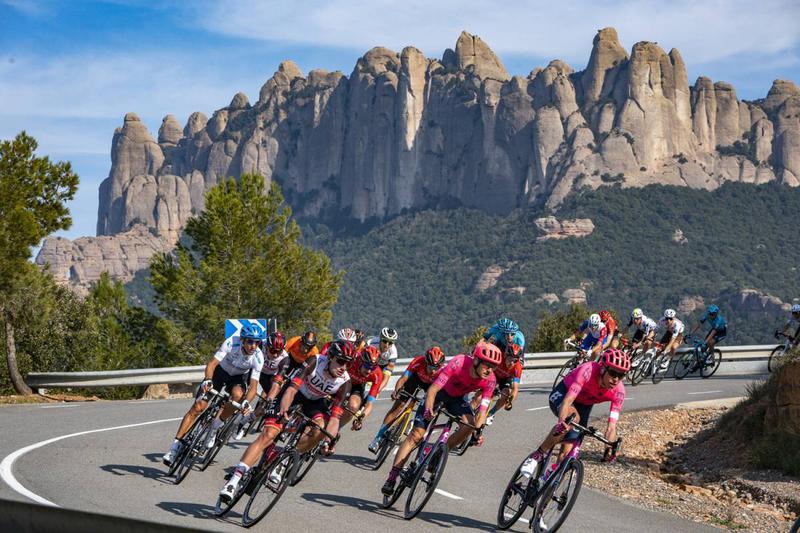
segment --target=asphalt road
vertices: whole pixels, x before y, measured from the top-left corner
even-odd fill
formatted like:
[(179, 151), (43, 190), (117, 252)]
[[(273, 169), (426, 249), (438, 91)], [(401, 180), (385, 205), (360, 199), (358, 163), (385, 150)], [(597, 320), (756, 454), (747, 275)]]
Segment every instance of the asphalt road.
[[(222, 451), (206, 472), (192, 472), (179, 487), (164, 478), (160, 458), (171, 442), (177, 422), (189, 405), (189, 400), (164, 400), (0, 406), (0, 425), (3, 429), (0, 457), (6, 458), (16, 452), (12, 468), (4, 470), (0, 497), (10, 499), (42, 498), (63, 507), (145, 519), (211, 531), (241, 531), (234, 511), (229, 519), (217, 520), (210, 515), (224, 476), (238, 461), (246, 442), (234, 443)], [(435, 494), (422, 513), (412, 521), (402, 520), (403, 496), (393, 510), (379, 508), (381, 486), (389, 469), (388, 463), (377, 473), (363, 467), (370, 454), (366, 449), (389, 403), (380, 399), (373, 415), (360, 433), (346, 429), (335, 456), (320, 461), (297, 487), (289, 488), (270, 515), (253, 529), (262, 531), (277, 525), (306, 533), (364, 529), (400, 531), (426, 531), (441, 528), (456, 530), (493, 530), (499, 498), (511, 474), (521, 460), (552, 426), (554, 418), (546, 407), (549, 384), (524, 386), (512, 412), (501, 412), (486, 433), (486, 445), (469, 450), (463, 457), (451, 457), (438, 487), (452, 496)], [(668, 514), (647, 510), (627, 501), (584, 487), (563, 531), (591, 529), (593, 533), (618, 532), (718, 531)], [(666, 381), (657, 386), (648, 384), (627, 388), (625, 411), (686, 402), (744, 395), (752, 376), (721, 376), (706, 380)], [(598, 427), (603, 427), (607, 406), (598, 406), (593, 413), (602, 417)], [(519, 521), (512, 531), (526, 531), (526, 524)], [(624, 432), (624, 411), (621, 423)]]

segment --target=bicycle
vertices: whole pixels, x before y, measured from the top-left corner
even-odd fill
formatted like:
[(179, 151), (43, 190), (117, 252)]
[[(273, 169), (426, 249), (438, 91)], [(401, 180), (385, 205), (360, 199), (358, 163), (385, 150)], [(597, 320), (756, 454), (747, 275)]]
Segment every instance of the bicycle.
[(632, 369), (629, 375), (629, 381), (632, 386), (636, 386), (648, 377), (651, 377), (653, 383), (657, 384), (662, 381), (668, 370), (668, 365), (663, 364), (670, 356), (663, 353), (663, 344), (656, 342), (643, 354), (641, 354), (641, 348), (637, 348), (637, 363), (634, 369), (632, 360)]
[[(242, 416), (240, 407), (237, 407), (237, 412), (229, 416), (228, 418), (218, 430), (213, 448), (208, 449), (200, 465), (200, 471), (205, 471), (220, 451), (229, 441), (235, 432), (240, 420)], [(238, 403), (233, 402), (234, 406), (239, 406)]]
[(570, 348), (575, 348), (576, 352), (560, 369), (553, 383), (552, 389), (555, 389), (564, 377), (581, 364), (590, 360), (590, 356), (588, 356), (586, 351), (579, 347), (579, 345), (573, 341), (566, 341), (566, 346)]
[[(399, 482), (391, 496), (384, 495), (382, 508), (389, 508), (396, 502), (406, 487), (410, 490), (404, 509), (404, 518), (408, 520), (412, 519), (420, 513), (434, 492), (443, 473), (449, 453), (447, 442), (454, 423), (477, 430), (477, 427), (461, 420), (461, 417), (452, 415), (443, 408), (438, 408), (436, 413), (417, 448), (417, 455), (414, 461), (403, 469), (399, 475)], [(442, 430), (435, 443), (429, 441), (435, 430)], [(436, 423), (441, 415), (448, 418), (447, 422), (440, 424)], [(425, 485), (424, 492), (417, 494), (417, 489), (421, 483)]]
[[(722, 354), (720, 350), (715, 348), (712, 354), (707, 353), (707, 346), (705, 342), (698, 340), (692, 336), (687, 336), (685, 340), (687, 344), (690, 342), (694, 345), (691, 350), (683, 354), (675, 363), (674, 372), (675, 379), (682, 379), (691, 373), (699, 371), (702, 378), (706, 379), (712, 376), (718, 368), (721, 362)], [(708, 360), (709, 355), (713, 355), (712, 360)]]
[(781, 337), (785, 337), (783, 343), (772, 350), (769, 357), (768, 364), (768, 370), (770, 373), (777, 369), (782, 364), (783, 358), (792, 348), (792, 344), (794, 340), (792, 336), (785, 333), (776, 331), (775, 336), (779, 341)]
[(399, 394), (400, 398), (406, 400), (406, 405), (401, 413), (390, 425), (379, 441), (379, 445), (375, 457), (371, 466), (371, 470), (379, 470), (392, 450), (399, 445), (401, 439), (408, 436), (412, 429), (415, 410), (419, 400), (417, 396), (420, 389), (417, 389), (413, 395), (401, 390)]
[[(212, 422), (231, 396), (224, 388), (221, 392), (211, 388), (203, 394), (203, 399), (209, 402), (206, 408), (180, 440), (181, 446), (168, 472), (168, 476), (175, 475), (174, 484), (180, 484), (185, 478), (196, 462), (200, 461), (206, 457), (208, 450), (205, 446), (205, 441), (210, 430)], [(232, 405), (237, 409), (242, 408), (239, 403), (231, 401)]]
[[(326, 443), (324, 440), (320, 440), (314, 447), (306, 452), (300, 454), (296, 472), (289, 484), (291, 486), (295, 486), (303, 479), (322, 453), (324, 448), (326, 447)], [(363, 414), (360, 414), (351, 410), (347, 406), (343, 406), (343, 409), (353, 415), (354, 419), (363, 419)], [(338, 436), (337, 439), (332, 439), (332, 443), (338, 440)], [(329, 396), (328, 400), (333, 400)]]
[(607, 440), (601, 433), (591, 426), (585, 427), (573, 421), (576, 415), (572, 414), (564, 422), (579, 432), (579, 436), (570, 452), (559, 462), (556, 455), (553, 465), (549, 468), (545, 468), (550, 462), (553, 452), (552, 448), (538, 465), (534, 474), (529, 479), (521, 474), (522, 461), (510, 480), (502, 496), (497, 516), (497, 528), (503, 530), (508, 529), (518, 520), (528, 507), (534, 508), (529, 522), (531, 529), (536, 533), (553, 533), (559, 529), (570, 513), (577, 499), (583, 479), (583, 464), (579, 456), (584, 437), (588, 435), (611, 447), (611, 454), (616, 456), (622, 444), (621, 437), (613, 442)]

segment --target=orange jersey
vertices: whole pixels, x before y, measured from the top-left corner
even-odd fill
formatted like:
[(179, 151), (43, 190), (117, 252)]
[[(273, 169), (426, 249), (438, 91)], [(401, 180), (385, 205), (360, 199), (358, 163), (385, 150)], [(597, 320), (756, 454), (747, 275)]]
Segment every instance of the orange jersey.
[(320, 352), (316, 346), (312, 348), (305, 354), (302, 353), (301, 348), (301, 336), (297, 336), (289, 339), (286, 344), (285, 349), (295, 363), (302, 364), (309, 358), (316, 355)]

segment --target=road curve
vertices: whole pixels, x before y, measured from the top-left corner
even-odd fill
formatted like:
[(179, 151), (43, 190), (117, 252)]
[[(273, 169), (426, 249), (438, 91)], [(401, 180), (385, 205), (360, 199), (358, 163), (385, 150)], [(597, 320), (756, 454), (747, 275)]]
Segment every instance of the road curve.
[[(63, 507), (140, 518), (211, 531), (243, 531), (235, 520), (215, 520), (210, 514), (225, 472), (235, 465), (246, 443), (235, 443), (223, 450), (207, 472), (194, 472), (178, 487), (162, 477), (164, 469), (158, 460), (169, 444), (177, 421), (188, 406), (188, 400), (171, 400), (7, 406), (0, 407), (0, 425), (6, 429), (0, 449), (2, 479), (0, 497), (11, 499), (37, 498)], [(402, 498), (394, 510), (379, 509), (380, 489), (389, 466), (376, 473), (363, 469), (366, 448), (388, 403), (380, 400), (373, 417), (362, 432), (345, 431), (334, 457), (320, 461), (298, 487), (288, 489), (278, 506), (256, 530), (266, 530), (270, 522), (306, 532), (329, 532), (333, 523), (336, 528), (384, 528), (394, 531), (427, 531), (443, 527), (458, 530), (493, 530), (499, 498), (515, 466), (552, 425), (553, 418), (546, 407), (548, 384), (525, 386), (512, 413), (501, 413), (486, 434), (486, 445), (450, 461), (439, 486), (444, 494), (436, 494), (415, 521), (402, 520)], [(584, 488), (564, 528), (567, 532), (590, 527), (594, 533), (640, 531), (646, 526), (650, 533), (674, 531), (718, 531), (714, 528), (639, 507), (632, 503)], [(686, 402), (743, 395), (754, 376), (721, 376), (706, 380), (693, 379), (627, 388), (626, 411)], [(522, 521), (511, 530), (527, 531)], [(606, 407), (600, 406), (594, 413), (604, 415)]]

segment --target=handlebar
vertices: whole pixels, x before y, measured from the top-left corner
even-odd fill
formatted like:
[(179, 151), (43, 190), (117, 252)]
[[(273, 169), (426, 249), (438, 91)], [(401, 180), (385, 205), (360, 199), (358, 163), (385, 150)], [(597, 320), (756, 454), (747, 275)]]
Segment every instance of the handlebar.
[(577, 348), (578, 346), (578, 344), (574, 341), (572, 340), (568, 340), (564, 343), (567, 347), (572, 348)]
[(316, 428), (332, 442), (335, 442), (338, 438), (338, 436), (333, 436), (322, 427), (318, 426), (314, 424), (313, 419), (310, 418), (303, 413), (300, 405), (295, 405), (284, 415), (284, 419), (288, 422), (292, 418), (296, 417), (300, 417), (304, 421), (315, 426)]
[(453, 415), (448, 411), (442, 407), (437, 409), (438, 413), (442, 414), (448, 418), (460, 424), (471, 428), (474, 430), (479, 430), (481, 429), (474, 425), (467, 422), (462, 421), (460, 416)]
[(219, 397), (223, 401), (227, 401), (237, 410), (241, 410), (242, 404), (233, 400), (229, 400), (230, 394), (224, 388), (222, 391), (218, 391), (215, 389), (211, 388), (205, 392), (203, 396), (207, 399), (207, 401), (215, 397)]
[(413, 400), (418, 401), (417, 394), (418, 393), (420, 389), (417, 388), (414, 394), (413, 395), (404, 390), (400, 390), (398, 396), (397, 394), (398, 399), (409, 400)]
[(591, 426), (587, 427), (581, 425), (577, 422), (573, 421), (577, 416), (573, 413), (564, 420), (565, 424), (569, 425), (583, 435), (588, 435), (611, 447), (613, 455), (616, 455), (622, 443), (622, 438), (618, 438), (613, 442), (606, 439), (598, 430)]

